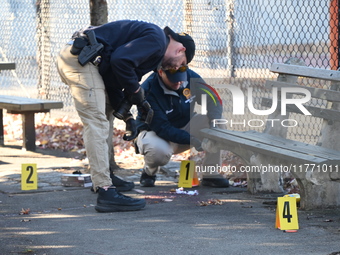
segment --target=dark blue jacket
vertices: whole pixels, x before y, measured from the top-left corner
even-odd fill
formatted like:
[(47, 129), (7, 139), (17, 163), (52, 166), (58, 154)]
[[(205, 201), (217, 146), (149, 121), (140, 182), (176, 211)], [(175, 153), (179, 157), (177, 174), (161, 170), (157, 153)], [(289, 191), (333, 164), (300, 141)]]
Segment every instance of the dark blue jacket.
[(168, 39), (161, 28), (154, 24), (140, 21), (121, 20), (112, 22), (96, 27), (88, 28), (94, 30), (98, 42), (104, 44), (104, 49), (101, 53), (102, 61), (99, 67), (99, 71), (103, 79), (111, 102), (114, 106), (123, 96), (122, 89), (125, 89), (127, 93), (132, 93), (138, 89), (142, 76), (153, 70), (155, 70), (162, 60), (168, 45)]
[[(154, 111), (154, 116), (152, 121), (148, 127), (142, 125), (142, 119), (140, 111), (137, 118), (138, 124), (143, 129), (152, 130), (160, 137), (168, 141), (180, 144), (190, 144), (190, 134), (180, 128), (184, 127), (190, 120), (195, 113), (194, 110), (194, 105), (196, 101), (200, 106), (201, 104), (202, 93), (207, 95), (207, 115), (209, 120), (220, 119), (222, 114), (222, 103), (216, 91), (212, 87), (205, 83), (203, 79), (196, 73), (188, 68), (187, 74), (188, 80), (187, 86), (176, 91), (171, 91), (161, 86), (161, 81), (157, 72), (150, 75), (147, 80), (143, 82), (142, 86), (147, 94), (146, 98)], [(190, 91), (190, 97), (189, 99), (183, 93), (186, 88), (186, 92)], [(192, 78), (196, 78), (198, 79), (189, 80)]]

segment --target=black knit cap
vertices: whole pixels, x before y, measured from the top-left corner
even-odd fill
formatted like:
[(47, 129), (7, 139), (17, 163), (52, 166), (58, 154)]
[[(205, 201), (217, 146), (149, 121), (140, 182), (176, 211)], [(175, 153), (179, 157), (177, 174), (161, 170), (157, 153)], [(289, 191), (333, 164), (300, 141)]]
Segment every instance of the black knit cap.
[(185, 53), (186, 55), (187, 60), (187, 64), (190, 63), (193, 58), (195, 54), (195, 43), (191, 36), (186, 33), (182, 32), (183, 33), (176, 33), (167, 26), (164, 29), (164, 31), (166, 35), (170, 35), (173, 39), (183, 44), (183, 45), (186, 49)]

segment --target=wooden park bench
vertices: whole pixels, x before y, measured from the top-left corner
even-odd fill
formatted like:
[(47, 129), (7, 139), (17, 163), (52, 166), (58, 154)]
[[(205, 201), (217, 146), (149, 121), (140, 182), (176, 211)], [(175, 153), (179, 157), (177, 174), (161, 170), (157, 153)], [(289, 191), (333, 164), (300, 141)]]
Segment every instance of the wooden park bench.
[[(35, 151), (36, 147), (35, 143), (36, 139), (35, 126), (35, 122), (34, 117), (35, 113), (44, 112), (48, 112), (52, 109), (58, 109), (63, 107), (63, 102), (38, 99), (30, 98), (15, 96), (4, 95), (0, 95), (0, 146), (4, 146), (4, 133), (3, 114), (3, 110), (6, 109), (8, 114), (22, 114), (23, 144), (23, 149), (31, 151)], [(14, 63), (0, 63), (0, 70), (8, 70), (16, 68)]]
[(36, 147), (35, 142), (36, 142), (35, 123), (34, 117), (35, 113), (44, 112), (50, 112), (51, 109), (58, 109), (63, 107), (63, 103), (58, 101), (53, 101), (37, 99), (21, 97), (4, 95), (0, 95), (0, 146), (4, 146), (4, 137), (3, 114), (3, 109), (7, 109), (7, 113), (14, 114), (22, 114), (23, 143), (23, 149), (31, 151), (35, 151)]
[[(280, 103), (274, 112), (269, 115), (267, 119), (276, 119), (275, 123), (280, 123), (288, 119), (294, 119), (293, 113), (303, 116), (298, 124), (308, 124), (315, 116), (323, 126), (319, 131), (319, 135), (315, 144), (311, 144), (287, 138), (288, 128), (296, 128), (286, 125), (275, 125), (271, 122), (267, 122), (263, 132), (252, 131), (235, 131), (217, 128), (200, 130), (204, 136), (210, 140), (216, 148), (231, 151), (242, 158), (247, 165), (256, 167), (248, 167), (248, 189), (251, 193), (264, 192), (283, 192), (281, 178), (282, 172), (289, 171), (295, 177), (299, 184), (301, 194), (301, 207), (307, 209), (340, 205), (340, 100), (340, 72), (336, 71), (307, 67), (303, 63), (285, 64), (273, 64), (269, 71), (279, 74), (276, 81), (270, 80), (266, 81), (265, 88), (270, 89), (277, 87), (279, 91), (288, 86), (287, 91), (291, 88), (300, 88), (307, 89), (311, 94), (312, 99), (308, 103), (303, 105), (313, 116), (306, 116), (297, 106), (287, 104), (287, 115), (282, 115)], [(262, 97), (262, 106), (271, 107), (274, 100)], [(316, 100), (324, 102), (320, 107), (315, 106)], [(306, 83), (306, 79), (311, 86), (301, 85)], [(310, 127), (315, 128), (315, 124), (310, 123)], [(321, 89), (320, 84), (324, 84)]]

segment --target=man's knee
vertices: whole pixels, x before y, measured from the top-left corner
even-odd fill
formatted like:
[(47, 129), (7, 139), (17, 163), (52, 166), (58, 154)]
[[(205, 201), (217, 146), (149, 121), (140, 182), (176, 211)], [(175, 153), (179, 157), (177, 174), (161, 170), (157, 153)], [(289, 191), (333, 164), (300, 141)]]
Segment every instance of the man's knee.
[(172, 152), (168, 151), (154, 150), (156, 151), (150, 151), (148, 152), (144, 155), (145, 161), (149, 167), (154, 168), (160, 166), (166, 165), (170, 160), (172, 155)]
[(153, 132), (145, 132), (145, 131), (140, 134), (139, 134), (137, 142), (138, 147), (141, 154), (144, 155), (145, 162), (146, 162), (148, 166), (152, 167), (156, 167), (164, 165), (168, 163), (173, 153), (173, 150), (170, 144), (170, 143), (159, 137)]

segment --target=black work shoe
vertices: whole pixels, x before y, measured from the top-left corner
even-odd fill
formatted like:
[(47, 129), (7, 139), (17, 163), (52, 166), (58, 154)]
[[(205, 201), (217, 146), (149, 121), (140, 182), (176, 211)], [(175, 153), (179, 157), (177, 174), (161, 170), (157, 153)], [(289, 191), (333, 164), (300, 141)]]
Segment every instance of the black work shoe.
[(224, 188), (229, 187), (229, 183), (228, 179), (222, 178), (203, 178), (201, 181), (201, 185), (206, 186), (221, 188)]
[(145, 207), (146, 203), (145, 199), (135, 199), (124, 195), (118, 192), (114, 187), (113, 185), (106, 190), (102, 188), (99, 188), (98, 191), (97, 204), (94, 209), (98, 212), (109, 212), (126, 211), (130, 211), (139, 210)]
[(140, 179), (140, 186), (143, 187), (154, 187), (155, 185), (156, 175), (152, 176), (150, 176), (143, 171)]
[(112, 180), (112, 185), (114, 185), (116, 187), (117, 191), (123, 192), (125, 191), (129, 191), (131, 190), (135, 187), (134, 182), (129, 182), (124, 180), (119, 177), (116, 176), (112, 173), (110, 173), (110, 176)]
[[(112, 181), (112, 185), (116, 187), (117, 191), (121, 192), (128, 191), (132, 190), (135, 186), (136, 185), (132, 182), (129, 182), (125, 181), (119, 177), (116, 176), (112, 173), (110, 173), (110, 176)], [(94, 191), (93, 185), (91, 188), (91, 191), (96, 193), (99, 191)]]

